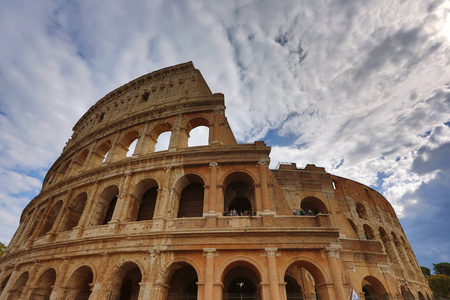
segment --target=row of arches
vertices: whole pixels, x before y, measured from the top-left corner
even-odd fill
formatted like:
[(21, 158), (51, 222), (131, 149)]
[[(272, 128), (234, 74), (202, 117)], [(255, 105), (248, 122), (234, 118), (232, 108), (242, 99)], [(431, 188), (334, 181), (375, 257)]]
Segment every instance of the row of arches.
[[(407, 243), (402, 235), (399, 240), (396, 234), (392, 231), (390, 235), (387, 233), (383, 227), (378, 227), (378, 235), (382, 243), (384, 249), (390, 261), (394, 263), (402, 263), (408, 266), (415, 261), (412, 255), (413, 255), (411, 251), (407, 246)], [(373, 240), (377, 238), (375, 232), (369, 224), (363, 224), (363, 230), (366, 240)], [(356, 224), (350, 219), (347, 220), (357, 236), (358, 236), (358, 228)]]
[(140, 130), (142, 129), (132, 129), (120, 137), (114, 138), (106, 138), (81, 150), (61, 166), (47, 182), (49, 184), (55, 183), (75, 175), (90, 168), (94, 168), (105, 162), (115, 162), (137, 154), (143, 155), (155, 152), (167, 150), (174, 147), (181, 148), (194, 146), (209, 145), (210, 130), (211, 122), (205, 117), (197, 117), (188, 121), (183, 128), (186, 137), (176, 140), (171, 136), (175, 126), (168, 122), (157, 125), (147, 133)]
[[(55, 286), (57, 278), (57, 271), (53, 268), (49, 268), (39, 274), (33, 286), (29, 287), (28, 294), (31, 299), (49, 299), (54, 289), (58, 289), (57, 294), (63, 294), (62, 299), (88, 300), (91, 295), (99, 274), (96, 274), (95, 269), (87, 265), (83, 265), (67, 275), (67, 279), (60, 279), (61, 284)], [(197, 299), (199, 292), (199, 276), (200, 272), (196, 264), (188, 260), (177, 260), (167, 265), (153, 284), (154, 288), (151, 298), (172, 300), (181, 299)], [(243, 299), (262, 300), (264, 281), (262, 270), (249, 260), (236, 260), (221, 268), (220, 283), (222, 290), (222, 299), (232, 300)], [(293, 300), (300, 299), (328, 299), (330, 295), (324, 285), (326, 281), (325, 276), (321, 268), (308, 261), (297, 260), (291, 263), (286, 269), (283, 276), (284, 294), (281, 299)], [(106, 272), (107, 276), (102, 276), (104, 289), (101, 293), (108, 295), (108, 299), (129, 300), (137, 300), (142, 292), (142, 286), (145, 273), (137, 262), (127, 261)], [(373, 276), (366, 276), (362, 281), (360, 287), (362, 299), (371, 300), (388, 298), (387, 292), (381, 281)], [(29, 280), (30, 276), (29, 272), (25, 271), (15, 278), (15, 282), (11, 283), (9, 289), (5, 291), (7, 300), (16, 300), (27, 295), (22, 295), (26, 286), (31, 284)], [(406, 286), (402, 286), (401, 295), (404, 300), (416, 299)], [(417, 295), (419, 299), (431, 299), (425, 292), (426, 297), (419, 291)], [(10, 275), (1, 283), (5, 286), (10, 277)]]
[[(402, 235), (399, 240), (398, 236), (392, 231), (389, 235), (383, 227), (378, 227), (378, 236), (382, 242), (384, 250), (388, 256), (389, 260), (394, 263), (402, 263), (409, 266), (414, 260), (411, 251), (407, 246), (407, 244)], [(374, 231), (371, 226), (367, 224), (363, 224), (363, 229), (366, 240), (373, 240), (377, 237)], [(355, 233), (358, 237), (358, 227), (351, 219), (347, 219)]]

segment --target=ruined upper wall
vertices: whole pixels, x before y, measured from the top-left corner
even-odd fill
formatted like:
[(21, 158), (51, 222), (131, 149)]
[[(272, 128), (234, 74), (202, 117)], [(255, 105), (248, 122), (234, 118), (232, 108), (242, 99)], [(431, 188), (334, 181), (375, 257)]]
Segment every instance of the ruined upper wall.
[(192, 62), (185, 63), (155, 71), (133, 80), (109, 93), (92, 106), (80, 119), (73, 128), (74, 133), (67, 144), (68, 147), (73, 143), (92, 131), (105, 127), (117, 120), (142, 112), (146, 110), (155, 109), (162, 106), (195, 98), (208, 98), (213, 96), (200, 71), (195, 68)]

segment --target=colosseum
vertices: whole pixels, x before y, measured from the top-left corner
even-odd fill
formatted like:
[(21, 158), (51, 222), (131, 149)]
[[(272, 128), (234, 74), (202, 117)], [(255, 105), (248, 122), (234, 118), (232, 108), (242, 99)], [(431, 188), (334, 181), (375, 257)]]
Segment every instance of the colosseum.
[[(189, 62), (144, 75), (112, 91), (90, 108), (74, 126), (72, 135), (59, 157), (46, 174), (41, 192), (23, 210), (18, 228), (5, 253), (0, 259), (0, 299), (92, 299), (97, 300), (150, 299), (154, 300), (199, 299), (250, 299), (275, 300), (294, 299), (347, 300), (355, 291), (361, 299), (432, 299), (432, 295), (393, 208), (383, 196), (369, 187), (354, 181), (327, 173), (325, 169), (311, 164), (299, 169), (294, 163), (282, 163), (275, 169), (268, 169), (270, 148), (262, 141), (238, 145), (225, 115), (224, 94), (211, 92), (200, 72)], [(191, 131), (200, 128), (207, 133), (204, 145), (190, 146)]]

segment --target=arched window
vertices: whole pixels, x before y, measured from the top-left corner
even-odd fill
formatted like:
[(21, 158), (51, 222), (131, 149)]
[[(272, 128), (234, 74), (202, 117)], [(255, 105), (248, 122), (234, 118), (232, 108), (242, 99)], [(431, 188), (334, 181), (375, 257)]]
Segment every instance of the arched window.
[(86, 193), (82, 193), (76, 197), (69, 206), (66, 211), (65, 214), (63, 221), (60, 228), (60, 231), (72, 230), (72, 228), (77, 226), (83, 212), (87, 199), (87, 195)]
[(50, 295), (56, 279), (56, 271), (52, 268), (53, 269), (49, 269), (42, 274), (35, 285), (35, 287), (31, 295), (31, 299), (50, 299)]
[(29, 273), (27, 272), (23, 272), (14, 284), (10, 290), (9, 293), (8, 297), (5, 299), (12, 300), (18, 300), (20, 297), (24, 288), (26, 285), (29, 278)]
[(149, 139), (147, 141), (148, 145), (146, 150), (145, 151), (145, 152), (150, 153), (158, 151), (164, 151), (169, 149), (170, 140), (172, 131), (172, 125), (169, 123), (163, 123), (158, 125), (152, 129), (149, 135)]
[(111, 141), (107, 140), (108, 141), (103, 142), (94, 152), (91, 156), (90, 163), (91, 167), (96, 167), (100, 165), (104, 162), (105, 162), (108, 156), (109, 151), (111, 147)]
[(186, 125), (186, 129), (188, 133), (188, 139), (186, 142), (185, 146), (189, 147), (192, 146), (209, 145), (209, 121), (205, 118), (201, 117), (197, 117), (189, 121)]
[(123, 159), (127, 157), (131, 157), (134, 153), (137, 141), (138, 141), (139, 136), (139, 132), (135, 131), (131, 131), (126, 134), (121, 141), (121, 142), (117, 147), (116, 146), (114, 151), (115, 153), (115, 159), (113, 160), (119, 160)]
[(117, 200), (117, 195), (111, 199), (111, 200), (107, 210), (106, 213), (105, 217), (103, 221), (103, 225), (104, 225), (111, 221), (112, 219), (113, 214), (116, 206)]
[(155, 146), (155, 152), (161, 151), (165, 151), (169, 149), (170, 140), (172, 131), (164, 131), (166, 132), (162, 132), (158, 137)]
[(67, 294), (65, 295), (65, 299), (88, 299), (91, 293), (91, 285), (93, 282), (93, 273), (91, 268), (87, 266), (82, 266), (75, 271), (70, 277), (66, 287)]
[(375, 238), (375, 237), (374, 233), (372, 229), (369, 225), (365, 224), (363, 226), (363, 231), (364, 229), (365, 236), (367, 240), (371, 240)]
[(71, 172), (70, 170), (71, 175), (77, 175), (78, 172), (82, 170), (85, 162), (89, 153), (89, 151), (90, 150), (86, 149), (84, 150), (83, 150), (74, 162), (73, 166), (72, 164)]
[(66, 176), (68, 172), (69, 164), (70, 166), (71, 161), (69, 161), (59, 170), (58, 175), (57, 182), (58, 182), (64, 179)]
[(307, 261), (296, 261), (287, 268), (284, 278), (286, 283), (286, 295), (288, 300), (293, 299), (329, 299), (326, 289), (318, 289), (317, 286), (321, 286), (325, 281), (323, 274), (315, 265)]
[(194, 182), (186, 186), (181, 193), (179, 206), (177, 218), (191, 217), (201, 217), (203, 214), (203, 206), (204, 190), (203, 183)]
[(236, 211), (236, 215), (242, 215), (256, 208), (256, 202), (254, 194), (254, 182), (252, 178), (247, 174), (243, 172), (236, 172), (227, 176), (224, 182), (225, 189), (224, 190), (224, 211)]
[(185, 299), (197, 299), (198, 289), (197, 285), (198, 279), (197, 273), (194, 268), (190, 265), (186, 263), (176, 263), (170, 267), (169, 274), (167, 281), (168, 287), (169, 287), (167, 300)]
[(115, 207), (117, 201), (117, 197), (119, 193), (119, 188), (115, 184), (104, 189), (100, 195), (98, 200), (95, 203), (94, 207), (92, 211), (91, 216), (89, 223), (90, 226), (94, 226), (99, 225), (106, 224), (111, 220)]
[(26, 238), (30, 237), (36, 229), (37, 226), (42, 217), (45, 210), (45, 208), (41, 208), (34, 220), (32, 224), (32, 225), (29, 230), (26, 234)]
[(128, 150), (126, 154), (126, 157), (132, 157), (135, 152), (135, 150), (137, 143), (138, 139), (136, 139), (129, 145)]
[(411, 292), (406, 286), (402, 286), (401, 291), (402, 296), (404, 300), (414, 300), (414, 297)]
[(376, 278), (372, 276), (367, 276), (363, 279), (362, 284), (362, 290), (364, 294), (364, 299), (368, 300), (372, 300), (381, 299), (387, 298), (386, 290), (381, 282)]
[(133, 262), (128, 262), (121, 266), (116, 274), (113, 279), (112, 286), (112, 290), (117, 292), (113, 292), (111, 299), (125, 300), (138, 299), (140, 291), (140, 283), (142, 280), (142, 274), (139, 267)]
[(359, 217), (360, 218), (366, 220), (370, 219), (368, 217), (368, 216), (367, 212), (363, 204), (359, 203), (357, 203), (356, 208), (357, 213)]
[(209, 141), (209, 127), (205, 126), (200, 126), (193, 128), (189, 133), (188, 143), (188, 147), (208, 145)]
[(52, 208), (46, 219), (39, 236), (42, 236), (51, 230), (57, 218), (63, 204), (63, 200), (59, 200)]
[(329, 213), (328, 212), (326, 205), (320, 200), (318, 198), (312, 197), (307, 197), (302, 200), (301, 204), (301, 208), (304, 212), (308, 213), (308, 211), (311, 211), (313, 215), (316, 215), (320, 213), (325, 214)]
[(156, 201), (158, 193), (158, 189), (157, 187), (153, 187), (153, 188), (148, 189), (142, 197), (142, 198), (138, 214), (137, 221), (148, 220), (152, 220), (154, 215), (155, 205), (156, 207)]

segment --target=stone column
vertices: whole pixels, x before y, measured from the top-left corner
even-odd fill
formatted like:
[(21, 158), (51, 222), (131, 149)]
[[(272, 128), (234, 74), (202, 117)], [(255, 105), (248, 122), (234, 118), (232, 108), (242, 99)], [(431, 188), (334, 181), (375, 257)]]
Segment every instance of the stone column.
[(106, 270), (109, 264), (109, 260), (110, 258), (108, 254), (109, 253), (105, 253), (100, 255), (102, 256), (101, 261), (98, 271), (98, 275), (95, 282), (94, 286), (92, 288), (92, 292), (89, 298), (92, 299), (105, 299), (101, 297), (103, 292), (104, 295), (107, 291), (103, 291), (104, 287), (104, 283)]
[(204, 299), (213, 299), (214, 282), (214, 258), (216, 255), (216, 249), (214, 248), (204, 248), (203, 251), (204, 251), (205, 261), (205, 273), (204, 288)]
[(143, 130), (138, 138), (133, 156), (139, 156), (145, 154), (144, 151), (146, 150), (144, 150), (147, 143), (147, 137), (148, 139), (147, 131), (149, 124), (149, 122), (148, 121), (145, 125)]
[(326, 252), (332, 280), (333, 280), (335, 293), (336, 293), (337, 299), (346, 299), (345, 291), (344, 290), (340, 271), (337, 260), (337, 258), (339, 255), (338, 248), (340, 248), (340, 245), (333, 245), (332, 243), (331, 247), (326, 248)]
[(31, 299), (31, 295), (32, 291), (31, 286), (34, 286), (36, 282), (36, 275), (38, 272), (41, 266), (41, 263), (36, 263), (31, 269), (31, 270), (29, 273), (29, 277), (27, 283), (24, 288), (21, 295), (20, 299)]
[(87, 226), (87, 222), (88, 222), (90, 218), (90, 214), (93, 210), (96, 201), (95, 198), (97, 196), (97, 192), (100, 186), (100, 184), (98, 180), (97, 182), (96, 180), (94, 190), (88, 193), (87, 194), (87, 198), (86, 202), (85, 207), (81, 216), (78, 225), (74, 228), (81, 228), (81, 229)]
[(270, 205), (268, 189), (267, 182), (267, 176), (266, 172), (267, 168), (267, 162), (261, 160), (258, 164), (260, 176), (261, 192), (263, 208), (264, 211), (270, 211)]
[(268, 247), (264, 249), (266, 254), (269, 279), (269, 283), (270, 297), (271, 300), (279, 300), (279, 287), (277, 275), (278, 272), (276, 262), (276, 253), (278, 249), (274, 247)]
[(50, 296), (50, 300), (61, 300), (65, 299), (65, 289), (63, 285), (70, 262), (67, 258), (62, 263), (60, 268), (59, 268), (57, 277), (53, 286), (51, 295)]
[(9, 296), (9, 291), (16, 281), (19, 274), (20, 273), (16, 270), (18, 269), (14, 269), (11, 274), (6, 285), (5, 286), (2, 292), (0, 292), (0, 300), (5, 300), (7, 296), (8, 294)]
[(57, 217), (54, 223), (52, 229), (46, 234), (53, 234), (58, 233), (63, 219), (67, 212), (68, 206), (73, 194), (73, 190), (71, 189), (69, 189), (64, 197), (63, 204), (63, 205), (61, 208), (60, 212)]
[(130, 173), (129, 171), (124, 173), (124, 175), (122, 175), (126, 178), (122, 181), (123, 183), (120, 190), (121, 194), (118, 196), (111, 222), (114, 222), (119, 223), (126, 220), (128, 216), (130, 210), (129, 207), (131, 205), (130, 201), (129, 201), (131, 197), (127, 197), (128, 195), (128, 188), (131, 176), (131, 171)]
[(215, 212), (216, 203), (217, 199), (217, 173), (218, 163), (216, 162), (212, 162), (209, 164), (210, 172), (210, 194), (209, 201), (208, 212), (212, 213)]

